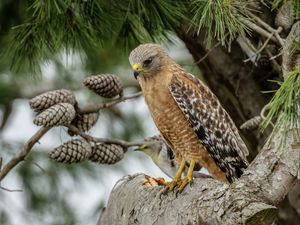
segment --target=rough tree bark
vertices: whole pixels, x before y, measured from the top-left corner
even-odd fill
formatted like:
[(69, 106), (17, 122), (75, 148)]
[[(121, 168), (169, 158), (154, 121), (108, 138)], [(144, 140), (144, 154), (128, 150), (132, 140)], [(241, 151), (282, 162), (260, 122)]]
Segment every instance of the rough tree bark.
[(166, 194), (161, 194), (162, 186), (148, 187), (142, 185), (146, 182), (145, 175), (139, 174), (125, 177), (116, 184), (111, 194), (108, 205), (97, 224), (110, 225), (116, 224), (120, 225), (131, 224), (181, 225), (185, 224), (196, 225), (213, 225), (217, 224), (236, 225), (241, 224), (252, 225), (256, 224), (267, 225), (271, 224), (274, 220), (276, 216), (277, 210), (275, 206), (285, 197), (300, 176), (299, 164), (300, 158), (300, 143), (294, 143), (290, 138), (282, 154), (278, 154), (280, 142), (279, 135), (273, 139), (270, 148), (266, 145), (246, 171), (242, 177), (236, 182), (230, 185), (219, 182), (210, 178), (199, 178), (195, 179), (192, 185), (188, 187), (180, 195), (175, 192), (170, 192)]
[[(269, 102), (271, 95), (262, 94), (262, 91), (277, 89), (267, 80), (283, 80), (283, 75), (269, 64), (262, 66), (256, 66), (250, 62), (245, 63), (243, 60), (247, 57), (236, 41), (232, 44), (230, 52), (225, 48), (215, 43), (212, 44), (213, 50), (207, 50), (205, 42), (205, 31), (202, 31), (202, 34), (195, 36), (191, 30), (189, 34), (185, 32), (186, 28), (182, 27), (177, 30), (177, 35), (183, 40), (193, 57), (199, 68), (203, 73), (204, 78), (211, 89), (218, 97), (223, 106), (231, 116), (238, 126), (249, 119), (260, 114), (263, 107)], [(279, 208), (278, 220), (280, 225), (298, 225), (300, 218), (300, 207), (291, 204), (290, 199), (296, 199), (300, 202), (300, 188), (293, 191), (281, 204)], [(262, 135), (259, 130), (247, 131), (241, 131), (243, 138), (246, 142), (250, 152), (249, 160), (252, 161), (262, 147), (267, 137), (268, 137), (272, 129), (268, 129)], [(266, 15), (272, 25), (274, 20), (274, 15)], [(251, 40), (256, 43), (258, 38), (253, 32)], [(275, 46), (271, 43), (267, 47), (267, 52)], [(283, 65), (286, 58), (287, 57), (283, 57)], [(264, 50), (262, 53), (267, 54)], [(289, 51), (284, 51), (288, 54)]]
[[(230, 186), (208, 178), (204, 179), (199, 178), (194, 180), (193, 184), (180, 195), (172, 192), (165, 195), (160, 194), (162, 187), (144, 187), (145, 178), (143, 174), (125, 177), (117, 183), (112, 192), (107, 207), (97, 223), (102, 225), (117, 224), (171, 224), (214, 224), (271, 224), (276, 217), (278, 204), (282, 201), (300, 177), (299, 165), (300, 159), (300, 143), (293, 143), (290, 138), (282, 152), (279, 150), (280, 134), (272, 139), (271, 145), (265, 145), (241, 178)], [(210, 52), (206, 58), (197, 64), (202, 71), (210, 87), (218, 97), (238, 125), (250, 118), (259, 114), (264, 105), (269, 101), (269, 96), (260, 94), (266, 84), (257, 78), (259, 70), (250, 65), (243, 62), (243, 53), (237, 45), (233, 43), (230, 54), (225, 48), (217, 46)], [(186, 34), (181, 30), (177, 30), (178, 35), (186, 44), (197, 63), (207, 52), (202, 35), (194, 36), (190, 33)], [(252, 154), (250, 158), (254, 158), (266, 139), (253, 132), (245, 135)], [(297, 211), (297, 201), (290, 201), (285, 199), (284, 203)], [(291, 224), (298, 224), (299, 211), (294, 213)], [(294, 190), (294, 196), (299, 195), (299, 190)], [(283, 77), (277, 73), (269, 76)], [(284, 217), (287, 212), (281, 209)]]

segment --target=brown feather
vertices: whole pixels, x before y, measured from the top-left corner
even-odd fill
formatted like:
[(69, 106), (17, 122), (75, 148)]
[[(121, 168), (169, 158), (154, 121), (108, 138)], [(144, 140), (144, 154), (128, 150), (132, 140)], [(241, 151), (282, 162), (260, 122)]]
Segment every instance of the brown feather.
[(151, 79), (138, 78), (146, 101), (147, 103), (153, 119), (157, 127), (165, 140), (174, 152), (175, 159), (179, 164), (183, 158), (188, 161), (195, 159), (197, 163), (206, 168), (212, 176), (221, 181), (227, 181), (225, 174), (216, 164), (210, 155), (202, 145), (194, 131), (183, 113), (178, 106), (176, 102), (173, 98), (168, 88), (168, 86), (173, 76), (173, 73), (167, 69), (161, 72)]
[(139, 78), (139, 82), (153, 119), (162, 136), (175, 154), (175, 160), (179, 163), (183, 160), (189, 161), (193, 159), (202, 166), (206, 168), (213, 177), (219, 180), (231, 182), (240, 176), (243, 170), (248, 164), (246, 158), (248, 154), (248, 150), (241, 138), (235, 125), (214, 94), (200, 81), (192, 75), (187, 73), (169, 57), (166, 53), (160, 46), (153, 44), (143, 44), (134, 49), (129, 56), (129, 60), (131, 64), (138, 68)]

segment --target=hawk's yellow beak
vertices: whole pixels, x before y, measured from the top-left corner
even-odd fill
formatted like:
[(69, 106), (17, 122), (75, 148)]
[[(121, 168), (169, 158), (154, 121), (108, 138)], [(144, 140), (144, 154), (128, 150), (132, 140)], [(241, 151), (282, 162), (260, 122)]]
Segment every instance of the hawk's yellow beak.
[(135, 79), (137, 79), (137, 77), (139, 74), (141, 70), (141, 68), (139, 64), (134, 64), (132, 67)]
[(133, 70), (135, 71), (139, 71), (140, 69), (140, 68), (139, 64), (134, 64), (132, 67)]

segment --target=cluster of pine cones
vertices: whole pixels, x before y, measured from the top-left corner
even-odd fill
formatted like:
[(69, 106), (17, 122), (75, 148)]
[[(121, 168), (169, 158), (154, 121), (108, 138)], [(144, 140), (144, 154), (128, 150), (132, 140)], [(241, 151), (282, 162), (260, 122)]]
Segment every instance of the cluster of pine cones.
[[(77, 128), (80, 133), (89, 131), (96, 123), (99, 117), (99, 111), (95, 112), (82, 114), (77, 112), (78, 106), (75, 96), (70, 90), (60, 89), (46, 92), (31, 99), (29, 102), (31, 109), (37, 113), (33, 123), (39, 126), (49, 127), (60, 126), (67, 126), (71, 124)], [(79, 138), (77, 139), (73, 139), (59, 146), (50, 152), (49, 153), (49, 158), (62, 163), (77, 163), (87, 159), (93, 162), (104, 164), (113, 164), (119, 161), (123, 158), (125, 149), (119, 145), (102, 143)], [(104, 74), (87, 77), (84, 82), (84, 85), (89, 89), (102, 97), (111, 98), (118, 96), (122, 97), (123, 86), (120, 80), (117, 76), (110, 74)], [(78, 135), (69, 130), (68, 133), (71, 136)]]

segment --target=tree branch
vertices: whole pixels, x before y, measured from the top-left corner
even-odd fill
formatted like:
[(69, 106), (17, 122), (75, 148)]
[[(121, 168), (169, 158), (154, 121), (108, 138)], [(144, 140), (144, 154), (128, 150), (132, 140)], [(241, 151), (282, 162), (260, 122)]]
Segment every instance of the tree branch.
[(256, 24), (247, 19), (244, 18), (240, 18), (240, 21), (245, 24), (245, 25), (249, 27), (257, 33), (267, 38), (269, 38), (276, 43), (278, 43), (280, 45), (282, 44), (274, 37), (273, 37), (272, 33), (269, 32), (265, 30)]
[(6, 164), (5, 164), (3, 168), (0, 172), (0, 181), (4, 179), (7, 174), (16, 166), (22, 161), (23, 161), (28, 154), (31, 150), (34, 145), (38, 142), (43, 135), (47, 133), (50, 129), (49, 127), (42, 127), (26, 142), (20, 152), (14, 157)]
[(270, 32), (273, 33), (278, 41), (278, 43), (282, 46), (284, 45), (284, 41), (279, 35), (279, 34), (282, 30), (284, 28), (280, 27), (279, 26), (277, 30), (272, 27), (257, 16), (250, 12), (248, 12), (249, 16), (250, 16), (258, 23)]
[[(248, 61), (252, 60), (253, 56), (254, 58), (255, 56), (256, 60), (259, 54), (260, 53), (265, 49), (271, 38), (272, 36), (273, 38), (274, 33), (271, 34), (273, 35), (268, 38), (267, 39), (264, 43), (258, 51), (257, 49), (257, 52), (253, 55), (248, 58), (249, 59), (244, 60), (244, 62), (248, 62)], [(276, 32), (277, 33), (279, 33), (282, 29), (281, 27), (277, 29)]]
[(18, 189), (9, 189), (2, 186), (0, 186), (0, 190), (1, 189), (8, 192), (21, 192), (24, 190)]
[[(107, 207), (99, 220), (98, 225), (103, 224), (107, 225), (114, 224), (155, 224), (160, 225), (167, 224), (171, 225), (188, 224), (204, 224), (208, 225), (223, 224), (229, 225), (246, 224), (255, 224), (270, 225), (275, 218), (277, 210), (275, 206), (283, 199), (296, 181), (296, 177), (299, 171), (300, 147), (299, 142), (295, 149), (290, 141), (284, 152), (289, 155), (289, 158), (295, 158), (290, 162), (284, 162), (283, 158), (287, 156), (278, 157), (276, 153), (279, 145), (279, 135), (272, 140), (271, 147), (265, 146), (264, 148), (239, 180), (230, 185), (208, 178), (195, 178), (193, 184), (185, 189), (180, 195), (175, 192), (170, 192), (165, 195), (161, 195), (162, 186), (150, 187), (144, 186), (145, 180), (145, 175), (141, 174), (125, 177), (118, 182), (111, 193)], [(296, 170), (290, 168), (294, 168), (297, 166)]]
[[(0, 181), (4, 179), (7, 174), (16, 166), (22, 161), (24, 161), (26, 157), (31, 150), (34, 145), (41, 139), (43, 135), (49, 131), (52, 127), (42, 127), (26, 142), (20, 152), (14, 157), (6, 164), (4, 166), (1, 170), (2, 162), (2, 158), (0, 158)], [(144, 144), (149, 144), (149, 142), (129, 142), (122, 140), (117, 139), (97, 138), (91, 136), (79, 131), (74, 125), (67, 126), (70, 130), (84, 138), (84, 139), (91, 140), (113, 144), (117, 144), (123, 146), (126, 151), (128, 147), (136, 146), (140, 146)], [(106, 108), (111, 107), (121, 102), (141, 96), (141, 92), (139, 92), (134, 94), (118, 98), (110, 102), (87, 106), (83, 108), (76, 107), (77, 113), (88, 113), (97, 112), (102, 109)], [(37, 165), (39, 164), (34, 164)]]
[[(132, 176), (128, 176), (120, 180), (115, 186), (112, 191), (106, 208), (99, 220), (97, 225), (104, 225), (116, 224), (120, 225), (131, 224), (181, 225), (185, 224), (194, 225), (214, 225), (218, 224), (235, 225), (243, 224), (248, 225), (269, 225), (275, 220), (277, 210), (276, 207), (285, 197), (300, 177), (300, 142), (299, 137), (295, 138), (294, 133), (300, 133), (300, 128), (296, 127), (288, 131), (281, 130), (274, 135), (270, 141), (266, 144), (246, 170), (240, 179), (230, 185), (208, 178), (195, 178), (193, 184), (185, 189), (180, 195), (175, 192), (169, 192), (164, 195), (161, 192), (164, 187), (160, 186), (149, 187), (149, 185), (144, 185), (146, 181), (144, 174), (139, 174)], [(298, 64), (300, 53), (293, 54), (293, 58), (284, 52), (283, 57), (283, 62), (286, 62), (288, 69), (293, 69)], [(290, 34), (294, 36), (300, 23), (293, 26)], [(282, 136), (286, 136), (283, 147)]]
[(94, 137), (85, 133), (78, 131), (80, 130), (71, 124), (66, 126), (74, 133), (80, 136), (86, 140), (89, 141), (101, 142), (109, 144), (114, 144), (122, 146), (126, 151), (128, 147), (132, 147), (144, 145), (151, 143), (149, 142), (144, 141), (134, 142), (130, 142), (123, 140), (111, 138), (100, 138)]
[(285, 79), (288, 74), (288, 72), (296, 69), (296, 68), (300, 69), (300, 49), (295, 48), (295, 42), (296, 42), (300, 43), (300, 20), (293, 25), (293, 26), (286, 40), (286, 43), (283, 49), (282, 62), (282, 69), (283, 75)]
[(87, 106), (86, 106), (82, 108), (77, 107), (76, 111), (80, 114), (91, 113), (98, 112), (102, 109), (111, 107), (121, 102), (123, 102), (127, 100), (136, 98), (142, 95), (142, 92), (138, 92), (131, 95), (121, 97), (111, 101), (111, 102), (96, 104), (91, 105)]

